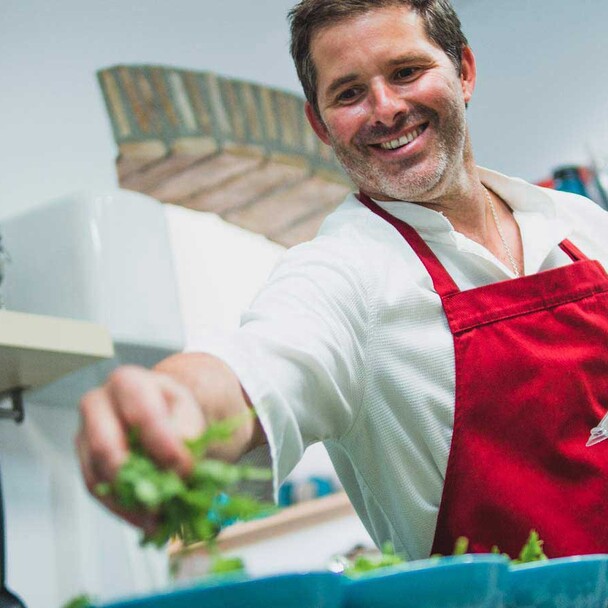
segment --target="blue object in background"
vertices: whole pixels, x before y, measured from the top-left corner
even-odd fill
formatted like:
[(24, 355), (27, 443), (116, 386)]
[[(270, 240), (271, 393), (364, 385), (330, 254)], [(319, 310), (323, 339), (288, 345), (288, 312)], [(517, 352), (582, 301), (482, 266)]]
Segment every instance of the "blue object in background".
[(279, 507), (285, 507), (309, 500), (329, 495), (335, 492), (336, 488), (332, 478), (323, 476), (312, 476), (307, 479), (298, 481), (287, 480), (279, 488), (278, 501)]
[(314, 484), (316, 492), (316, 497), (320, 497), (329, 495), (334, 492), (334, 487), (331, 478), (325, 477), (315, 477), (310, 477), (310, 481)]
[(278, 503), (279, 507), (286, 507), (291, 505), (294, 501), (294, 486), (293, 482), (289, 481), (285, 481), (279, 488), (278, 497)]
[(580, 168), (576, 166), (565, 166), (554, 169), (553, 176), (555, 189), (581, 195), (590, 198), (581, 174)]

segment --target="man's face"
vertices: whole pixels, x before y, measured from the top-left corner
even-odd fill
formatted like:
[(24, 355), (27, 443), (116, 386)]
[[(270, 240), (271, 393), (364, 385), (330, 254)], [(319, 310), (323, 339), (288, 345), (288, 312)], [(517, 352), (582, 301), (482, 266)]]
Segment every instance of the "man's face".
[(465, 114), (465, 105), (472, 93), (475, 75), (474, 59), (469, 49), (465, 49), (461, 76), (444, 51), (427, 38), (421, 18), (406, 7), (391, 7), (372, 11), (321, 30), (312, 38), (311, 51), (317, 74), (317, 96), (321, 121), (307, 104), (307, 116), (320, 138), (333, 147), (338, 158), (356, 185), (371, 196), (380, 200), (394, 199), (424, 202), (432, 199), (463, 171), (468, 142)]

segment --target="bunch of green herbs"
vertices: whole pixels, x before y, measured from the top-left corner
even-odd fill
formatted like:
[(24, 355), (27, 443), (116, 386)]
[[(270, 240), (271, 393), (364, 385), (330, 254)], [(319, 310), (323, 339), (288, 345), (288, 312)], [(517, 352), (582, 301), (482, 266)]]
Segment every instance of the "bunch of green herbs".
[[(273, 507), (260, 501), (248, 494), (238, 491), (238, 484), (245, 481), (261, 482), (271, 478), (271, 472), (267, 469), (229, 463), (205, 457), (209, 447), (215, 443), (229, 441), (235, 431), (242, 423), (242, 417), (227, 419), (213, 423), (196, 439), (184, 442), (195, 462), (192, 472), (187, 478), (182, 478), (173, 470), (161, 469), (145, 452), (135, 430), (129, 437), (129, 456), (112, 482), (97, 484), (96, 493), (102, 497), (112, 497), (120, 507), (128, 511), (142, 511), (154, 514), (158, 522), (153, 532), (143, 534), (142, 545), (150, 544), (161, 547), (172, 539), (179, 539), (185, 546), (200, 541), (214, 549), (214, 541), (222, 527), (236, 520), (247, 520), (270, 512)], [(220, 559), (216, 567), (220, 570), (228, 568), (228, 564), (222, 564)]]

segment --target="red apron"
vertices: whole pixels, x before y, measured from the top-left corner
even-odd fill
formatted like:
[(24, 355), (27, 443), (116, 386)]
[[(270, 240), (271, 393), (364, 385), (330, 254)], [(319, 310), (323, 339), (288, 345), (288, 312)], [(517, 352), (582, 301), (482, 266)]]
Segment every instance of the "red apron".
[(454, 342), (455, 368), (455, 409), (453, 434), (432, 553), (451, 554), (457, 536), (467, 536), (472, 552), (488, 552), (493, 545), (515, 557), (533, 528), (538, 531), (548, 557), (608, 552), (608, 440), (586, 447), (590, 432), (608, 410), (608, 276), (599, 263), (588, 259), (566, 239), (560, 245), (574, 263), (514, 280), (507, 280), (461, 292), (433, 252), (413, 228), (387, 213), (363, 194), (359, 200), (398, 230), (424, 264), (441, 299)]

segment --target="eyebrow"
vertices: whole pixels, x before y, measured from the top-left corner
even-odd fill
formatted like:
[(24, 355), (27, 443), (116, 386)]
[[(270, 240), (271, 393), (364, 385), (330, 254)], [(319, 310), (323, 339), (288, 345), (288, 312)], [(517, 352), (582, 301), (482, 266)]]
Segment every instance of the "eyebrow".
[(333, 95), (335, 93), (342, 87), (347, 84), (356, 80), (359, 76), (355, 73), (351, 73), (341, 77), (335, 80), (331, 83), (327, 89), (326, 93), (328, 97)]
[(426, 55), (422, 54), (417, 54), (413, 53), (411, 54), (406, 54), (389, 61), (388, 65), (397, 65), (413, 63), (424, 63), (426, 64), (430, 62), (430, 58)]
[[(388, 66), (392, 67), (394, 66), (415, 63), (422, 63), (426, 64), (430, 62), (428, 56), (417, 54), (407, 54), (388, 61)], [(328, 87), (326, 93), (327, 96), (331, 96), (339, 90), (343, 86), (357, 80), (359, 75), (355, 73), (349, 73), (333, 81)]]

